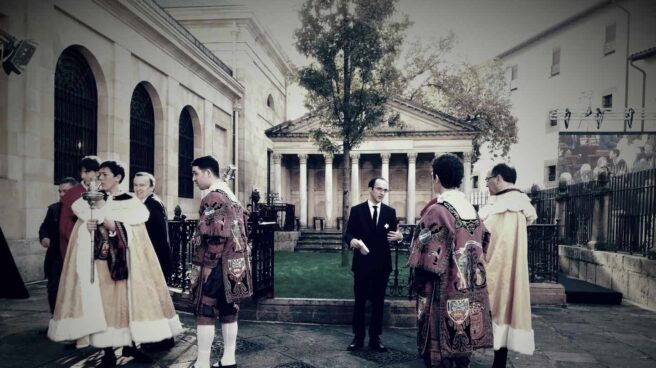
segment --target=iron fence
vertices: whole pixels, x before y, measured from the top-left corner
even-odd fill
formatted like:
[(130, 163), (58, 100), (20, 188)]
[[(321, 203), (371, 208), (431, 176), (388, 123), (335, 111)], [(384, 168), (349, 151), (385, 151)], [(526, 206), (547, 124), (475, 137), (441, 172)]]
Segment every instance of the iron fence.
[(470, 196), (470, 203), (475, 207), (476, 211), (480, 210), (482, 206), (486, 205), (489, 200), (490, 195), (489, 191), (486, 190), (484, 191), (471, 192), (469, 198)]
[(412, 289), (410, 286), (411, 279), (410, 268), (404, 266), (406, 265), (413, 234), (416, 225), (399, 224), (399, 229), (403, 235), (403, 242), (393, 242), (393, 249), (391, 249), (392, 253), (393, 269), (386, 292), (386, 296), (391, 297), (402, 297), (413, 298)]
[(552, 188), (541, 190), (535, 187), (527, 193), (531, 199), (531, 204), (535, 207), (537, 216), (536, 224), (554, 224), (557, 218), (556, 207), (556, 201), (558, 194), (558, 188)]
[(597, 181), (591, 181), (586, 183), (580, 183), (568, 186), (568, 199), (566, 205), (565, 217), (563, 220), (565, 226), (564, 237), (561, 241), (564, 244), (572, 245), (581, 244), (579, 245), (587, 244), (591, 237), (593, 212), (594, 208), (595, 193), (597, 189)]
[(608, 240), (610, 250), (626, 252), (630, 254), (639, 253), (646, 257), (648, 251), (654, 247), (654, 229), (656, 217), (656, 169), (652, 169), (611, 177), (609, 185), (610, 189), (608, 224), (609, 233)]
[(190, 284), (191, 262), (192, 253), (189, 247), (190, 241), (198, 221), (194, 220), (177, 219), (175, 220), (169, 220), (168, 224), (170, 245), (171, 246), (173, 271), (166, 283), (170, 286), (180, 288), (183, 292), (189, 289)]
[(559, 259), (558, 254), (558, 224), (536, 224), (527, 226), (529, 278), (530, 282), (558, 282)]
[(276, 221), (276, 231), (293, 231), (298, 229), (295, 219), (295, 206), (291, 204), (282, 203), (259, 205), (258, 207), (262, 217), (268, 219), (268, 221)]

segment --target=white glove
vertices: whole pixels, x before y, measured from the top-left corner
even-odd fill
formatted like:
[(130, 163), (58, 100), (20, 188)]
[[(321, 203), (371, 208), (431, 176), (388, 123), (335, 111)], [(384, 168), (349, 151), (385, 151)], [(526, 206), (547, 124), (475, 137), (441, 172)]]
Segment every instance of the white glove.
[(363, 240), (358, 240), (359, 245), (359, 249), (361, 253), (361, 254), (366, 255), (370, 252), (367, 246), (361, 241)]

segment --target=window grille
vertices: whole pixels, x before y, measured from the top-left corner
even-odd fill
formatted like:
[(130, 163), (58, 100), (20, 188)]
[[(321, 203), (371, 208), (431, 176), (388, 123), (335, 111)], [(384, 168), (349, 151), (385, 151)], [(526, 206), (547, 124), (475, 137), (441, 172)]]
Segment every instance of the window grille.
[(132, 182), (135, 173), (142, 171), (154, 174), (154, 108), (150, 97), (144, 85), (140, 83), (135, 89), (132, 96), (130, 110), (130, 179), (129, 186), (132, 190)]
[(184, 108), (181, 113), (179, 120), (179, 142), (178, 165), (178, 196), (182, 198), (193, 198), (193, 184), (191, 170), (191, 164), (193, 160), (194, 152), (194, 136), (192, 120), (191, 116), (187, 108)]
[(55, 73), (55, 102), (54, 111), (55, 115), (54, 164), (54, 175), (53, 180), (56, 185), (63, 177), (79, 178), (79, 162), (85, 155), (95, 155), (97, 150), (97, 91), (96, 82), (90, 67), (82, 54), (72, 46), (63, 51), (58, 60)]

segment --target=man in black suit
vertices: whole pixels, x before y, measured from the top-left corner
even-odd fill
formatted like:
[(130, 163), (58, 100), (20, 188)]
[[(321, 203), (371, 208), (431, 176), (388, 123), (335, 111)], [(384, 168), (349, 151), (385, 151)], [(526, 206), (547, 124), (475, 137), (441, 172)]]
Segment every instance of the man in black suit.
[[(135, 194), (144, 204), (150, 213), (149, 218), (145, 224), (150, 239), (159, 261), (162, 272), (167, 281), (172, 274), (171, 251), (168, 233), (168, 223), (166, 207), (159, 197), (153, 192), (156, 182), (155, 178), (152, 174), (145, 172), (137, 172), (133, 180), (133, 190)], [(170, 350), (174, 345), (174, 339), (170, 338), (158, 342), (152, 343), (142, 344), (143, 349), (148, 352), (152, 352)]]
[(171, 251), (168, 233), (168, 227), (167, 212), (164, 204), (158, 196), (153, 192), (156, 181), (152, 174), (145, 172), (137, 172), (133, 180), (133, 190), (135, 194), (144, 204), (148, 208), (150, 215), (146, 225), (148, 234), (157, 256), (163, 273), (167, 280), (170, 276), (172, 271), (171, 258)]
[(384, 298), (390, 272), (392, 271), (390, 246), (389, 242), (402, 240), (402, 235), (398, 229), (395, 209), (381, 203), (388, 191), (388, 183), (386, 179), (381, 177), (375, 177), (368, 183), (369, 195), (368, 200), (351, 208), (347, 226), (343, 239), (354, 250), (352, 266), (352, 270), (354, 277), (354, 294), (355, 298), (352, 328), (353, 326), (354, 339), (347, 349), (349, 352), (363, 348), (365, 335), (365, 305), (368, 299), (371, 304), (371, 320), (369, 328), (369, 346), (379, 352), (388, 351), (379, 339), (382, 329)]
[[(42, 246), (47, 249), (44, 264), (44, 273), (47, 280), (47, 291), (49, 304), (51, 313), (55, 312), (54, 311), (60, 278), (62, 271), (63, 263), (63, 259), (59, 250), (59, 221), (61, 206), (61, 202), (59, 201), (48, 206), (47, 213), (39, 229), (39, 239)], [(78, 184), (77, 180), (71, 177), (66, 177), (60, 181), (58, 191), (60, 199), (68, 190)]]

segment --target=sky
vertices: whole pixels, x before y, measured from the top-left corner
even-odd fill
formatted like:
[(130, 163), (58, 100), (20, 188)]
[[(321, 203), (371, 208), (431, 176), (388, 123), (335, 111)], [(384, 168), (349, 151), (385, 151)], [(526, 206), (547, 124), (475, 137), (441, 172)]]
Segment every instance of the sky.
[[(427, 42), (445, 35), (451, 30), (456, 36), (456, 45), (446, 59), (450, 63), (456, 64), (464, 62), (479, 63), (491, 58), (572, 15), (601, 1), (599, 0), (399, 0), (397, 12), (408, 15), (413, 24), (407, 33), (407, 41), (419, 39)], [(256, 15), (280, 45), (293, 63), (297, 66), (306, 64), (308, 60), (298, 53), (294, 46), (293, 32), (299, 25), (298, 12), (304, 0), (233, 0), (234, 3), (251, 5)], [(291, 87), (288, 99), (288, 119), (295, 119), (306, 112), (303, 105), (304, 92), (300, 87)]]

